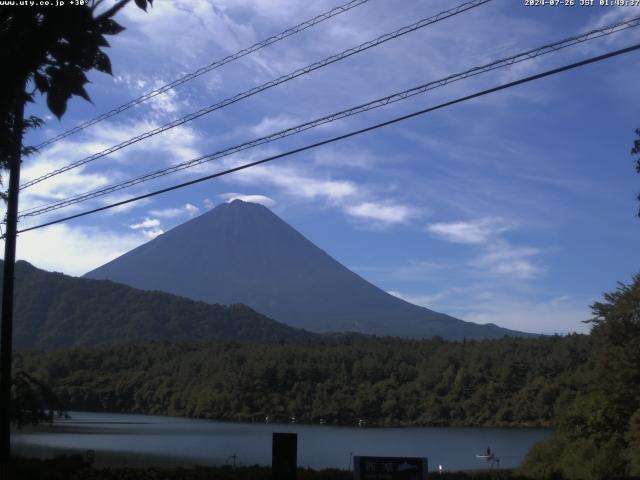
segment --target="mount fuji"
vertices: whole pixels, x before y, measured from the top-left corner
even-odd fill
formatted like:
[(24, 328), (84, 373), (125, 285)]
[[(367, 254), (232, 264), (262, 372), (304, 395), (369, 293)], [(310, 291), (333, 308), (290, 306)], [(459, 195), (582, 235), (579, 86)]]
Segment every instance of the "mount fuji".
[(213, 304), (245, 304), (269, 317), (293, 326), (316, 332), (335, 332), (354, 331), (368, 334), (397, 336), (408, 338), (428, 338), (436, 336), (452, 340), (497, 338), (505, 335), (518, 336), (532, 335), (488, 324), (482, 325), (468, 322), (412, 304), (389, 294), (348, 269), (262, 205), (235, 200), (219, 206), (162, 234), (149, 242), (86, 274), (87, 278), (111, 280), (144, 290), (157, 290)]

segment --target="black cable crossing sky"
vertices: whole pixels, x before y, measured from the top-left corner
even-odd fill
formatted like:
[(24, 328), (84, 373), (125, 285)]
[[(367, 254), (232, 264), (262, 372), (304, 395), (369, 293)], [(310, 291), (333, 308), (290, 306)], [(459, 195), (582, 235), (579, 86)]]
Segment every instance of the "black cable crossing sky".
[(292, 127), (209, 154), (192, 159), (111, 185), (85, 192), (63, 200), (58, 200), (20, 211), (19, 218), (41, 215), (68, 206), (112, 193), (126, 188), (230, 155), (311, 129), (324, 124), (391, 104), (454, 82), (545, 55), (559, 50), (631, 28), (640, 26), (640, 16), (617, 22), (586, 32), (505, 58), (433, 81), (396, 93)]
[(318, 142), (259, 160), (245, 164), (169, 187), (97, 208), (44, 223), (20, 230), (16, 233), (22, 233), (64, 222), (81, 217), (141, 200), (216, 178), (292, 155), (368, 132), (437, 110), (461, 103), (489, 94), (577, 68), (631, 52), (640, 49), (640, 43), (631, 46), (596, 56), (577, 62), (529, 76), (443, 103), (364, 128)]
[(471, 0), (455, 7), (383, 35), (354, 47), (348, 49), (302, 68), (297, 69), (290, 73), (233, 96), (139, 135), (94, 154), (47, 173), (30, 181), (24, 183), (19, 187), (22, 190), (47, 179), (96, 160), (143, 140), (196, 119), (217, 110), (225, 107), (306, 74), (392, 40), (404, 35), (467, 11), (489, 2), (493, 0)]
[(211, 63), (155, 89), (148, 92), (96, 117), (81, 123), (72, 128), (57, 135), (39, 144), (35, 148), (40, 149), (85, 129), (108, 118), (112, 117), (148, 100), (224, 65), (232, 62), (309, 28), (340, 14), (350, 10), (365, 3), (370, 0), (352, 0), (345, 4), (335, 7), (330, 10), (298, 24), (268, 38), (241, 50), (224, 58)]

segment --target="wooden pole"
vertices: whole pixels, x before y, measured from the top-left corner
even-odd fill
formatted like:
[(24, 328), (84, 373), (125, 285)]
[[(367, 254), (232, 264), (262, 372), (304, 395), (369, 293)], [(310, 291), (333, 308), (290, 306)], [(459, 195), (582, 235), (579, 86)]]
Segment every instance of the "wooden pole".
[(3, 278), (0, 337), (0, 480), (9, 480), (10, 442), (10, 425), (12, 369), (12, 342), (13, 320), (14, 278), (17, 232), (17, 221), (22, 145), (22, 138), (24, 126), (24, 92), (25, 82), (22, 82), (14, 97), (16, 105), (13, 123), (13, 151), (11, 156), (8, 160), (9, 174), (9, 184), (7, 206)]

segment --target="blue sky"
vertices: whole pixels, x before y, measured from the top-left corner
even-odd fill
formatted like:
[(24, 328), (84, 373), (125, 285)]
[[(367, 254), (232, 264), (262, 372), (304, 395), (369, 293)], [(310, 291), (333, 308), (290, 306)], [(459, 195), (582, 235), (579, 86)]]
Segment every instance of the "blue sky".
[[(42, 268), (80, 275), (222, 202), (239, 197), (263, 203), (343, 264), (382, 288), (409, 301), (468, 320), (535, 332), (584, 332), (590, 304), (638, 271), (640, 228), (635, 198), (640, 186), (629, 152), (640, 120), (640, 105), (636, 100), (640, 54), (635, 53), (488, 96), (351, 139), (128, 206), (20, 235), (18, 256)], [(58, 199), (217, 150), (357, 104), (640, 13), (640, 7), (528, 7), (518, 0), (497, 0), (322, 69), (23, 191), (21, 209)], [(88, 89), (94, 104), (74, 99), (62, 121), (50, 117), (41, 98), (30, 112), (48, 118), (44, 128), (28, 135), (34, 144), (167, 82), (340, 4), (336, 1), (266, 0), (158, 0), (148, 15), (130, 5), (118, 19), (128, 30), (109, 41), (114, 77), (94, 72)], [(374, 0), (252, 55), (203, 76), (149, 102), (59, 142), (25, 161), (22, 176), (24, 181), (313, 62), (458, 4), (449, 0)], [(467, 80), (373, 111), (73, 207), (22, 222), (23, 227), (145, 192), (356, 129), (529, 74), (638, 42), (640, 29), (633, 29), (529, 62)]]

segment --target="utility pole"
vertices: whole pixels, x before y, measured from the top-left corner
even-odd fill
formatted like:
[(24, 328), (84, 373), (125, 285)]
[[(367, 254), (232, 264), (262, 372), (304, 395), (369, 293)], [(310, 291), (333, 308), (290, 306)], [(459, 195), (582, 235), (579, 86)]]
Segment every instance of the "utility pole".
[(13, 319), (14, 280), (17, 228), (17, 220), (23, 129), (24, 131), (24, 92), (25, 82), (21, 82), (14, 96), (15, 105), (13, 123), (13, 142), (11, 155), (8, 160), (9, 174), (9, 184), (7, 205), (4, 260), (0, 336), (0, 480), (9, 480), (10, 442), (10, 424), (12, 369), (12, 341)]

